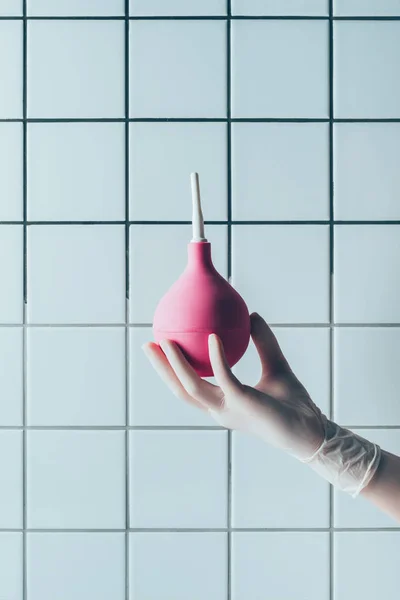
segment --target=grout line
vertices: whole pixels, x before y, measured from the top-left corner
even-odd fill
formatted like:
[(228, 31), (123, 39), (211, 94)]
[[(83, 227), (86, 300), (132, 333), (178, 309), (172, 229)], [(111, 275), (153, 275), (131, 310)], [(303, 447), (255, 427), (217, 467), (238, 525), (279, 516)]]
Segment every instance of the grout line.
[(365, 323), (346, 324), (348, 323), (338, 324), (334, 323), (334, 327), (337, 328), (391, 328), (395, 328), (400, 326), (400, 324), (398, 323), (373, 323), (369, 324)]
[(118, 425), (108, 425), (104, 426), (100, 425), (35, 425), (13, 426), (7, 426), (1, 425), (0, 430), (54, 431), (226, 431), (225, 427), (215, 426), (170, 426), (166, 425), (160, 426), (156, 425), (142, 426), (138, 425), (134, 426)]
[(353, 425), (349, 424), (351, 425), (344, 425), (345, 428), (350, 429), (356, 429), (375, 430), (400, 430), (400, 425)]
[[(334, 21), (400, 21), (400, 15), (389, 15), (385, 16), (367, 15), (358, 15), (334, 16), (330, 13), (329, 15), (229, 15), (161, 15), (137, 15), (129, 16), (128, 19), (134, 21), (189, 21), (196, 20), (205, 21), (226, 20), (230, 19), (235, 20), (252, 20), (279, 21), (286, 20), (305, 21), (316, 20), (325, 21), (329, 20)], [(27, 16), (24, 12), (23, 15), (0, 16), (0, 21), (20, 20), (25, 19), (34, 21), (38, 20), (57, 21), (104, 21), (127, 20), (126, 15), (63, 15), (65, 16), (53, 15)]]
[(399, 118), (383, 118), (379, 119), (369, 118), (362, 119), (364, 118), (333, 118), (333, 122), (336, 123), (398, 123), (400, 120)]
[[(330, 336), (330, 365), (329, 369), (330, 385), (330, 419), (334, 419), (334, 337), (333, 333), (334, 315), (334, 153), (333, 149), (334, 107), (334, 73), (333, 54), (334, 50), (333, 46), (334, 42), (333, 31), (333, 0), (329, 0), (329, 217), (330, 221), (329, 230), (330, 234), (329, 238), (330, 282), (329, 308)], [(329, 486), (329, 599), (334, 600), (335, 592), (334, 569), (334, 490), (331, 483)]]
[[(22, 431), (95, 431), (99, 432), (104, 431), (226, 431), (226, 428), (219, 426), (193, 426), (189, 425), (185, 426), (157, 425), (136, 425), (132, 426), (120, 425), (110, 425), (106, 426), (100, 425), (0, 425), (0, 431), (9, 431), (7, 430)], [(400, 431), (400, 425), (383, 425), (343, 424), (343, 427), (350, 429), (381, 430), (386, 431), (391, 430), (396, 431)]]
[(208, 21), (217, 20), (292, 20), (327, 20), (328, 16), (318, 16), (312, 15), (308, 16), (296, 15), (291, 16), (287, 15), (278, 16), (260, 15), (249, 16), (247, 15), (232, 15), (228, 9), (227, 15), (215, 15), (205, 16), (203, 15), (195, 16), (135, 16), (131, 17), (131, 20), (142, 20), (146, 21), (151, 20), (182, 20), (186, 21), (197, 20), (204, 20)]
[[(135, 16), (128, 16), (129, 20), (136, 21), (200, 21), (228, 20), (227, 15), (198, 15), (194, 16), (178, 15), (139, 15)], [(27, 20), (38, 21), (106, 21), (125, 20), (127, 16), (119, 15), (110, 15), (106, 16), (96, 15), (89, 15), (85, 16), (77, 15), (64, 16), (50, 15), (43, 15), (39, 16), (29, 16)], [(244, 15), (238, 15), (232, 16), (230, 14), (228, 18), (240, 20), (328, 20), (327, 16), (318, 16), (312, 15), (308, 16), (298, 15), (267, 16), (259, 15), (250, 16)], [(1, 16), (0, 20), (20, 20), (24, 17), (18, 16)]]
[[(329, 533), (331, 528), (280, 528), (260, 527), (258, 528), (161, 528), (130, 528), (127, 533), (186, 533), (190, 532), (197, 533), (227, 533), (234, 532), (269, 533)], [(51, 528), (47, 529), (39, 528), (29, 528), (24, 530), (16, 528), (0, 528), (0, 533), (22, 533), (26, 532), (33, 533), (46, 533), (50, 534), (65, 533), (86, 533), (90, 534), (105, 533), (126, 533), (127, 529), (119, 529), (115, 528), (107, 529), (73, 528), (69, 529), (57, 528)], [(339, 527), (334, 529), (335, 533), (381, 532), (400, 532), (400, 527), (374, 527), (347, 528)]]
[(36, 226), (51, 225), (62, 226), (77, 225), (94, 226), (92, 225), (100, 226), (104, 226), (108, 225), (111, 226), (126, 225), (127, 223), (125, 219), (121, 221), (27, 221), (27, 226)]
[[(269, 226), (273, 225), (278, 226), (323, 226), (332, 225), (340, 226), (395, 225), (400, 225), (400, 220), (350, 220), (346, 221), (342, 220), (272, 220), (230, 220), (206, 220), (205, 225), (232, 226), (243, 226), (247, 225), (258, 226)], [(120, 226), (124, 225), (159, 226), (186, 226), (191, 224), (191, 221), (182, 220), (168, 221), (153, 221), (149, 220), (145, 221), (134, 220), (128, 221), (124, 220), (108, 221), (97, 220), (75, 221), (39, 221), (23, 220), (21, 221), (0, 221), (0, 226), (14, 226), (18, 225), (35, 226), (69, 226), (73, 225), (78, 226)]]
[(332, 20), (341, 21), (400, 21), (400, 15), (396, 16), (395, 15), (391, 16), (378, 16), (366, 15), (364, 16), (334, 16)]
[(28, 250), (27, 239), (27, 192), (27, 123), (26, 119), (27, 115), (27, 22), (26, 18), (27, 12), (27, 0), (23, 0), (22, 4), (23, 16), (23, 37), (22, 41), (23, 45), (22, 51), (23, 59), (22, 72), (23, 77), (22, 98), (22, 107), (23, 121), (22, 125), (23, 133), (23, 170), (22, 175), (23, 197), (23, 310), (22, 351), (22, 407), (23, 411), (22, 418), (23, 427), (22, 434), (22, 524), (23, 529), (22, 536), (22, 599), (27, 600), (28, 596), (27, 567), (27, 456), (27, 435), (25, 426), (27, 422), (27, 332), (26, 328), (27, 318), (27, 254)]
[[(227, 0), (226, 4), (227, 8), (226, 41), (226, 62), (227, 126), (227, 219), (228, 223), (227, 228), (227, 278), (230, 283), (232, 279), (232, 155), (231, 142), (232, 138), (231, 123), (231, 18), (232, 14), (231, 7), (231, 0)], [(227, 600), (231, 600), (232, 594), (232, 540), (231, 536), (232, 518), (232, 431), (228, 429), (227, 434), (227, 524), (228, 528), (227, 539)]]
[[(199, 117), (185, 117), (177, 118), (163, 117), (159, 118), (145, 117), (108, 117), (86, 118), (26, 118), (0, 118), (0, 123), (18, 123), (22, 122), (33, 123), (53, 123), (57, 124), (80, 123), (124, 123), (128, 122), (135, 123), (205, 123), (219, 123), (224, 122), (243, 123), (330, 123), (330, 118), (286, 118), (270, 117), (266, 118), (260, 117), (247, 118)], [(332, 118), (333, 123), (363, 123), (367, 124), (382, 123), (400, 123), (400, 118)]]
[[(125, 322), (105, 323), (24, 323), (0, 323), (0, 329), (5, 328), (24, 328), (28, 329), (33, 328), (120, 328), (124, 327), (131, 328), (152, 328), (152, 323), (130, 323), (126, 324)], [(275, 328), (297, 328), (302, 329), (325, 328), (339, 329), (348, 328), (400, 328), (400, 322), (394, 323), (332, 323), (326, 322), (324, 323), (269, 323), (270, 327)]]
[[(46, 323), (0, 323), (0, 328), (16, 328), (25, 326), (27, 329), (32, 328), (64, 328), (68, 327), (73, 328), (119, 328), (123, 327), (136, 328), (151, 328), (153, 323), (127, 323), (123, 322), (107, 323)], [(275, 323), (271, 322), (269, 327), (280, 328), (365, 328), (393, 328), (400, 327), (400, 322), (394, 323), (332, 323), (326, 322), (322, 323)]]
[[(58, 329), (67, 328), (89, 328), (106, 329), (114, 328), (141, 329), (148, 329), (152, 328), (152, 323), (131, 323), (127, 324), (123, 322), (119, 323), (49, 323), (32, 324), (20, 322), (22, 323), (0, 323), (0, 329), (15, 328), (31, 329), (50, 328)], [(395, 329), (400, 327), (400, 322), (396, 323), (306, 323), (270, 323), (270, 328), (295, 329), (346, 329), (352, 328), (365, 329), (369, 329), (373, 328), (378, 329), (383, 329), (388, 328)]]
[(129, 37), (130, 33), (129, 18), (129, 0), (125, 0), (125, 109), (125, 253), (125, 301), (126, 303), (125, 310), (125, 416), (126, 431), (125, 432), (125, 550), (125, 600), (129, 600), (130, 593), (129, 544), (130, 504), (130, 494), (129, 479), (130, 475), (129, 440), (130, 406), (129, 408), (130, 388), (129, 364), (130, 360), (129, 319), (129, 281), (130, 237), (129, 220), (130, 198), (129, 145), (129, 107), (130, 103), (129, 96)]
[[(217, 123), (223, 122), (244, 123), (330, 123), (330, 118), (294, 118), (264, 117), (241, 118), (231, 117), (227, 118), (219, 117), (163, 117), (159, 118), (147, 117), (107, 117), (85, 118), (42, 118), (24, 117), (22, 118), (0, 118), (0, 123), (17, 123), (21, 122), (34, 123), (53, 123), (57, 124), (80, 123), (123, 123), (127, 122), (148, 123), (202, 123), (206, 122)], [(368, 124), (379, 123), (400, 123), (400, 118), (332, 118), (333, 123), (364, 123)]]

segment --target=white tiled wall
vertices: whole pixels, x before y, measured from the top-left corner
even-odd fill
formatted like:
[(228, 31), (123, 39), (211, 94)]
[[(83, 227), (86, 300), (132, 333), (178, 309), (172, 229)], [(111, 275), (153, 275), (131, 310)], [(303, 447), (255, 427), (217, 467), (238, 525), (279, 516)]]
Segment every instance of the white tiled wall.
[[(398, 164), (400, 145), (400, 0), (0, 0), (0, 477), (0, 598), (6, 600), (308, 600), (398, 599), (400, 529), (367, 503), (335, 492), (303, 466), (251, 438), (221, 430), (206, 416), (174, 399), (156, 377), (139, 348), (150, 336), (155, 303), (183, 268), (190, 231), (189, 172), (200, 171), (207, 231), (218, 269), (271, 324), (295, 371), (326, 414), (400, 454), (400, 406), (397, 376), (400, 353), (400, 178)], [(247, 383), (255, 383), (260, 369), (252, 346), (235, 371)]]

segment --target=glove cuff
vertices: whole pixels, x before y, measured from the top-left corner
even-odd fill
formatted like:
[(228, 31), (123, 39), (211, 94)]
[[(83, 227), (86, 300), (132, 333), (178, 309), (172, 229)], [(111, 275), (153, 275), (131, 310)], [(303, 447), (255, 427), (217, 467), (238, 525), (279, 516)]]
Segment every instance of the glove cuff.
[(311, 457), (302, 460), (302, 462), (309, 464), (311, 468), (333, 485), (355, 497), (368, 485), (376, 473), (381, 457), (381, 450), (379, 446), (369, 441), (325, 418), (324, 417), (325, 435), (323, 443)]

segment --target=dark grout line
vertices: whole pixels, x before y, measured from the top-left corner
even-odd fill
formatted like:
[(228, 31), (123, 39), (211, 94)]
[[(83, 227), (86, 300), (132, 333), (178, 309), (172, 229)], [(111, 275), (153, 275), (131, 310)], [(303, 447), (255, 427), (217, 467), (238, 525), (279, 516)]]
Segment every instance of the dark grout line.
[[(177, 426), (169, 425), (99, 425), (0, 425), (0, 431), (69, 431), (73, 432), (84, 431), (94, 431), (98, 432), (117, 431), (126, 432), (133, 431), (210, 431), (227, 432), (226, 428), (219, 426), (201, 426), (181, 425)], [(400, 425), (383, 425), (343, 424), (343, 427), (354, 430), (364, 430), (400, 431)]]
[(338, 220), (337, 220), (333, 222), (336, 225), (340, 225), (344, 226), (351, 225), (398, 225), (400, 224), (400, 220), (379, 220), (381, 221), (375, 220), (364, 221), (352, 220), (346, 221)]
[(356, 429), (375, 430), (400, 430), (400, 425), (346, 425), (345, 423), (344, 427), (348, 429)]
[[(330, 394), (329, 392), (330, 418), (334, 419), (334, 338), (333, 333), (334, 311), (334, 199), (334, 153), (333, 140), (334, 118), (334, 45), (333, 22), (333, 0), (329, 0), (329, 222), (329, 271), (330, 275), (329, 284), (329, 326), (330, 324), (329, 342), (330, 351), (329, 362)], [(334, 536), (333, 532), (334, 522), (334, 492), (332, 484), (329, 484), (329, 491), (329, 599), (334, 600), (335, 594), (334, 567)]]
[[(28, 528), (24, 529), (20, 528), (0, 528), (0, 533), (10, 532), (17, 533), (44, 533), (49, 535), (62, 533), (62, 534), (85, 533), (89, 534), (134, 533), (186, 533), (190, 532), (202, 534), (213, 533), (242, 533), (242, 532), (275, 534), (280, 533), (319, 533), (324, 534), (332, 531), (328, 528), (271, 528), (269, 527), (247, 528), (160, 528), (129, 528), (128, 530), (115, 528), (104, 529), (100, 528), (96, 528), (92, 529), (88, 528), (73, 528), (69, 529), (61, 528)], [(365, 527), (353, 528), (339, 527), (332, 529), (336, 533), (354, 533), (365, 532), (374, 533), (391, 532), (395, 533), (400, 532), (400, 527), (394, 526), (392, 527)]]
[[(219, 15), (133, 15), (128, 17), (129, 21), (199, 21), (232, 20), (290, 21), (366, 21), (400, 21), (400, 15), (348, 15), (344, 16), (322, 15), (228, 15), (223, 14)], [(29, 21), (117, 21), (122, 21), (126, 20), (126, 15), (31, 15), (27, 16), (23, 15), (0, 16), (0, 21), (7, 21), (22, 20), (25, 18)]]
[[(304, 21), (315, 20), (327, 20), (329, 16), (318, 16), (312, 15), (308, 16), (296, 15), (291, 16), (287, 15), (278, 16), (260, 15), (249, 16), (245, 15), (232, 15), (228, 17), (227, 15), (135, 15), (129, 17), (129, 21), (225, 21), (229, 19), (240, 20), (300, 20)], [(78, 15), (52, 16), (48, 15), (32, 16), (26, 17), (30, 21), (113, 21), (117, 20), (121, 21), (127, 18), (123, 15), (110, 15), (106, 16), (98, 15), (88, 15), (84, 16)], [(22, 20), (23, 16), (0, 16), (0, 20)]]
[(137, 15), (135, 16), (130, 16), (130, 21), (225, 21), (229, 18), (225, 15), (198, 15), (194, 16), (190, 15)]
[(244, 118), (236, 117), (232, 117), (228, 120), (234, 123), (297, 123), (324, 123), (329, 122), (329, 118), (292, 118), (270, 117), (252, 117)]
[(129, 431), (221, 431), (225, 432), (226, 428), (219, 426), (192, 426), (188, 425), (184, 426), (152, 425), (143, 426), (139, 425), (134, 426), (118, 425), (33, 425), (9, 426), (1, 425), (0, 430), (37, 431), (122, 431), (120, 432)]
[[(35, 328), (125, 328), (152, 328), (152, 323), (121, 322), (109, 323), (96, 322), (90, 323), (63, 323), (59, 322), (55, 323), (30, 323), (21, 321), (20, 323), (0, 323), (0, 329), (5, 328), (24, 328), (28, 329)], [(337, 323), (333, 322), (311, 323), (274, 323), (272, 322), (268, 324), (273, 328), (297, 328), (304, 329), (323, 328), (327, 329), (360, 328), (400, 328), (400, 322), (388, 323)]]
[[(23, 324), (26, 325), (27, 321), (27, 298), (28, 294), (27, 283), (27, 255), (28, 251), (27, 232), (28, 194), (27, 185), (27, 120), (27, 22), (26, 18), (27, 12), (27, 0), (23, 0), (22, 5), (23, 14), (22, 63), (22, 111), (23, 121), (22, 125), (23, 143), (23, 170), (22, 174), (23, 196), (23, 263), (22, 267), (23, 287)], [(22, 523), (24, 531), (22, 537), (22, 599), (27, 600), (28, 595), (27, 576), (27, 541), (26, 537), (27, 519), (27, 439), (25, 427), (27, 423), (27, 330), (24, 326), (22, 334), (22, 421), (24, 428), (22, 433)]]
[(335, 21), (400, 21), (400, 15), (386, 16), (361, 15), (359, 16), (334, 16), (333, 19)]
[(349, 323), (344, 323), (334, 324), (334, 328), (336, 329), (343, 328), (341, 329), (352, 328), (357, 328), (361, 329), (366, 328), (375, 328), (379, 329), (389, 328), (391, 329), (400, 327), (400, 322), (395, 323), (370, 323), (372, 324), (357, 323), (353, 324)]
[[(23, 227), (23, 297), (24, 305), (26, 305), (27, 299), (27, 229), (28, 217), (27, 196), (28, 192), (27, 187), (27, 163), (28, 159), (27, 138), (27, 125), (26, 121), (27, 107), (27, 26), (26, 19), (23, 20), (23, 67), (22, 110), (24, 118), (22, 123), (23, 145), (22, 180), (23, 194), (22, 198), (23, 206), (23, 219), (22, 223)], [(24, 15), (26, 12), (26, 0), (24, 0), (23, 5)]]
[(89, 118), (91, 117), (83, 118), (34, 118), (30, 117), (25, 120), (29, 123), (36, 124), (44, 123), (47, 124), (57, 124), (80, 123), (125, 123), (128, 119), (124, 117), (105, 117)]
[(228, 118), (222, 117), (183, 117), (185, 118), (173, 117), (130, 117), (129, 120), (131, 122), (146, 123), (193, 123), (226, 122)]
[(370, 118), (334, 118), (333, 121), (335, 123), (387, 123), (399, 123), (400, 119), (398, 118), (376, 118), (378, 119)]
[[(236, 226), (243, 226), (247, 225), (258, 226), (269, 226), (273, 225), (280, 226), (284, 225), (297, 226), (311, 225), (320, 226), (341, 226), (390, 225), (400, 225), (400, 220), (334, 220), (327, 219), (328, 220), (235, 220), (215, 220), (217, 221), (208, 220), (204, 221), (206, 225)], [(130, 224), (129, 226), (135, 225), (148, 226), (160, 225), (165, 226), (184, 226), (191, 225), (191, 221), (171, 221), (133, 220), (128, 222), (125, 220), (105, 221), (99, 220), (74, 221), (35, 221), (23, 220), (21, 221), (0, 221), (0, 226), (65, 226), (76, 225), (83, 226), (106, 225), (114, 226)]]
[[(334, 107), (334, 94), (333, 45), (334, 41), (333, 32), (333, 22), (331, 17), (329, 23), (329, 128), (329, 225), (329, 301), (329, 312), (330, 338), (329, 342), (330, 348), (329, 376), (330, 380), (330, 419), (334, 419), (334, 394), (333, 390), (334, 374), (334, 338), (333, 333), (334, 311), (334, 152), (333, 129)], [(330, 525), (332, 528), (333, 520), (333, 503), (332, 486), (330, 486)], [(332, 18), (333, 10), (333, 0), (329, 0), (329, 14)]]
[(232, 20), (251, 20), (274, 21), (316, 21), (327, 21), (329, 17), (326, 15), (308, 15), (310, 16), (302, 15), (232, 15)]
[(194, 117), (180, 118), (160, 117), (156, 118), (148, 117), (129, 117), (65, 118), (37, 118), (27, 117), (25, 118), (0, 118), (0, 123), (17, 123), (24, 122), (36, 124), (41, 123), (46, 123), (64, 124), (73, 123), (126, 123), (127, 121), (131, 123), (225, 123), (223, 122), (233, 123), (327, 123), (331, 121), (334, 123), (363, 123), (367, 124), (380, 123), (400, 123), (400, 118), (332, 118), (289, 118), (259, 117), (246, 118), (234, 117), (212, 117), (208, 118)]
[[(26, 21), (113, 21), (117, 20), (121, 21), (125, 20), (125, 15), (109, 15), (105, 16), (101, 15), (90, 15), (84, 16), (78, 15), (62, 16), (56, 15), (52, 16), (44, 15), (36, 16), (38, 15), (30, 15), (26, 17)], [(0, 20), (6, 19), (7, 20), (19, 20), (24, 17), (18, 16), (14, 16), (12, 17), (0, 17)]]
[[(231, 93), (231, 75), (232, 77), (231, 66), (231, 0), (227, 0), (227, 14), (226, 45), (226, 65), (227, 117), (227, 219), (228, 223), (227, 230), (227, 275), (228, 281), (231, 281), (232, 275), (232, 153), (231, 142), (232, 138), (231, 109), (232, 100)], [(228, 429), (227, 436), (227, 524), (229, 530), (232, 525), (232, 432)], [(232, 541), (230, 532), (228, 530), (227, 537), (227, 600), (231, 600), (232, 594)]]
[(129, 314), (130, 240), (130, 226), (129, 222), (130, 200), (130, 183), (129, 160), (130, 143), (129, 140), (129, 114), (130, 106), (129, 69), (130, 47), (129, 0), (125, 0), (125, 43), (124, 47), (125, 55), (125, 128), (125, 304), (125, 394), (125, 423), (126, 427), (125, 438), (125, 600), (129, 600), (130, 596), (130, 572), (129, 537), (130, 515), (130, 456), (129, 437), (130, 411), (130, 362), (129, 321), (130, 316)]

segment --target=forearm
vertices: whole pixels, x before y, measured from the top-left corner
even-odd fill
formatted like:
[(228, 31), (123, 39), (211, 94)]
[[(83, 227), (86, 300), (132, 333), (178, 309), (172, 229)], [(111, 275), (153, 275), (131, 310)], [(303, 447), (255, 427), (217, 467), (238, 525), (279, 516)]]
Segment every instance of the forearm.
[(377, 470), (374, 476), (366, 488), (360, 494), (372, 503), (392, 517), (400, 522), (400, 457), (396, 456), (385, 451), (382, 451), (380, 462)]
[(400, 521), (400, 457), (394, 455), (382, 450), (379, 446), (349, 430), (344, 428), (329, 420), (325, 420), (325, 440), (316, 453), (307, 461), (315, 471), (339, 489), (350, 494), (354, 497), (360, 494), (396, 520)]

